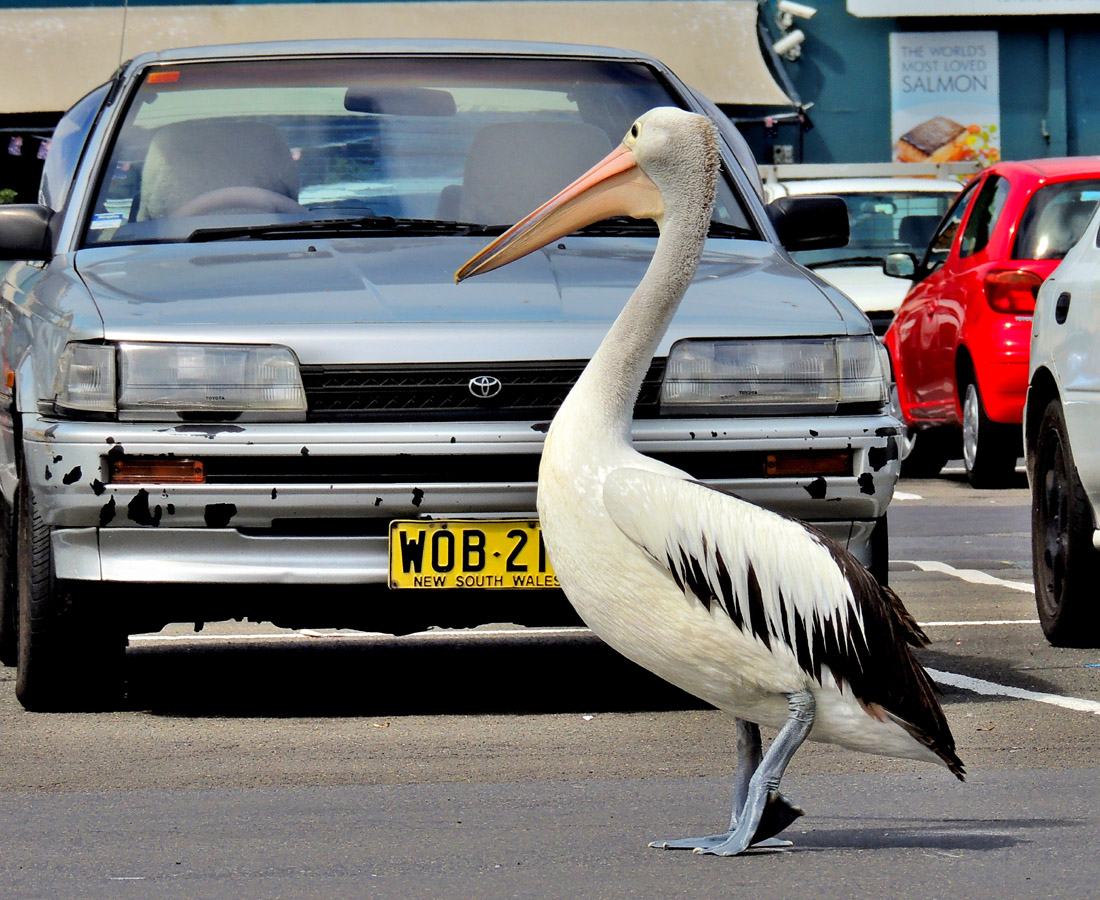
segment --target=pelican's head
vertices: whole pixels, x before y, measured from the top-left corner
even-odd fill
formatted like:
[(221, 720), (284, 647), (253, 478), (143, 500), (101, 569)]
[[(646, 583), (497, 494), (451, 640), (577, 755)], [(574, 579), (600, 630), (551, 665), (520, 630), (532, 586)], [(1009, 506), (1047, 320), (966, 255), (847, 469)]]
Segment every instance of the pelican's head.
[(590, 170), (493, 241), (461, 267), (455, 275), (456, 282), (498, 268), (589, 224), (615, 215), (654, 219), (661, 228), (667, 218), (684, 206), (704, 211), (708, 220), (713, 203), (718, 169), (718, 140), (715, 126), (704, 116), (669, 107), (659, 107), (645, 113), (635, 121), (619, 146)]

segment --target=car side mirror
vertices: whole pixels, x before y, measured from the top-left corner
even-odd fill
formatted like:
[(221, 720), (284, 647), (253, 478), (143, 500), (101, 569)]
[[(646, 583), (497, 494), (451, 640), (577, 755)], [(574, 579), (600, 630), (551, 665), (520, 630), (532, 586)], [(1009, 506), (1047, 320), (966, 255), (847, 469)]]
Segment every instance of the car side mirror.
[(52, 255), (50, 244), (49, 225), (52, 212), (49, 208), (34, 204), (15, 204), (11, 205), (0, 205), (0, 260), (32, 260), (41, 261), (48, 260)]
[(847, 206), (840, 197), (828, 195), (801, 195), (777, 198), (767, 205), (767, 211), (782, 244), (788, 251), (839, 248), (847, 245), (849, 238), (849, 223)]
[(886, 256), (883, 261), (883, 271), (885, 275), (897, 278), (912, 280), (916, 272), (917, 264), (915, 256), (908, 252), (894, 252)]

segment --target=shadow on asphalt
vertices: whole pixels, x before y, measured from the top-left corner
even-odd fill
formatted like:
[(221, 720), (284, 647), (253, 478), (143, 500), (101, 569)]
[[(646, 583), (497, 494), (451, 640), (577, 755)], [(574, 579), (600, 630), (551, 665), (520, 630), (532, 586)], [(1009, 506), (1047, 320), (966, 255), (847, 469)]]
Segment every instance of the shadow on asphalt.
[(199, 644), (131, 647), (126, 659), (127, 708), (165, 714), (281, 717), (602, 712), (706, 708), (701, 702), (633, 664), (590, 635), (558, 637), (428, 638), (414, 636), (376, 641), (299, 641), (249, 645)]
[[(953, 673), (1012, 687), (1039, 693), (1060, 694), (1065, 691), (1056, 684), (1043, 678), (1036, 671), (1025, 671), (1000, 659), (969, 654), (958, 654), (930, 649), (918, 649), (914, 654), (920, 664), (926, 668)], [(945, 703), (973, 697), (973, 693), (962, 688), (937, 683), (937, 687)], [(982, 696), (983, 702), (1015, 702), (1015, 698), (995, 694)]]
[[(165, 714), (283, 717), (607, 712), (701, 709), (709, 706), (625, 659), (590, 634), (559, 636), (430, 637), (416, 636), (366, 641), (301, 640), (254, 644), (182, 643), (131, 646), (126, 658), (127, 708)], [(1005, 672), (1003, 662), (920, 649), (916, 654), (923, 666), (992, 680), (1037, 692), (1057, 692), (1056, 687), (1033, 673)], [(974, 695), (960, 688), (938, 685), (944, 705), (967, 702)]]
[[(911, 489), (920, 483), (926, 481), (941, 481), (967, 485), (967, 478), (965, 472), (958, 469), (963, 465), (961, 460), (949, 461), (950, 469), (942, 472), (935, 476), (915, 478), (907, 476), (901, 479), (898, 486), (900, 490), (906, 490), (907, 485)], [(1005, 484), (993, 489), (979, 488), (973, 488), (976, 495), (980, 496), (988, 490), (1011, 489), (1027, 489), (1029, 486), (1026, 469), (1022, 457), (1018, 462), (1017, 469), (1009, 481)]]
[(938, 821), (915, 822), (911, 825), (892, 824), (886, 827), (856, 825), (850, 828), (832, 829), (818, 829), (795, 841), (789, 852), (809, 852), (829, 850), (885, 850), (901, 848), (946, 851), (987, 851), (1011, 848), (1029, 840), (1027, 834), (1031, 831), (1080, 826), (1082, 822), (1069, 819), (1044, 819), (1023, 818), (1019, 819), (984, 820), (950, 819)]

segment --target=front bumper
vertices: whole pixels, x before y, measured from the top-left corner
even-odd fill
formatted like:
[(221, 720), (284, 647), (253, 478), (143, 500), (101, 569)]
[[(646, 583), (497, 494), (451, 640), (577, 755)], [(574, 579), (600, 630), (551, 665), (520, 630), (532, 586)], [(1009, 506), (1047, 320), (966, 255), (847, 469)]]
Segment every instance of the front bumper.
[[(537, 465), (546, 423), (245, 424), (225, 425), (72, 422), (24, 414), (22, 424), (25, 471), (44, 518), (51, 528), (56, 575), (62, 578), (93, 581), (173, 583), (387, 584), (388, 523), (393, 518), (444, 517), (530, 517), (534, 515)], [(870, 531), (885, 512), (898, 475), (896, 419), (883, 415), (776, 419), (645, 420), (634, 424), (635, 443), (640, 452), (671, 455), (689, 472), (707, 472), (699, 479), (763, 506), (816, 524), (868, 564)], [(747, 455), (779, 451), (823, 451), (850, 450), (853, 470), (845, 476), (747, 477), (735, 471)], [(202, 484), (112, 484), (109, 465), (114, 457), (199, 459), (207, 465), (208, 481)], [(722, 474), (727, 459), (732, 475)]]

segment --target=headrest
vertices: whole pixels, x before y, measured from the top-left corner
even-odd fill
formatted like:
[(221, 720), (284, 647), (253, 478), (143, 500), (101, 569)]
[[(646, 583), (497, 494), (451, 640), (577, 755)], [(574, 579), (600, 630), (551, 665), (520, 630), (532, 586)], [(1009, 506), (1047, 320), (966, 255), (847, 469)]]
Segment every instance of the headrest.
[(936, 215), (910, 215), (902, 218), (899, 226), (898, 237), (899, 241), (915, 248), (922, 249), (928, 245), (941, 217)]
[(221, 188), (240, 186), (262, 188), (297, 200), (300, 185), (297, 168), (286, 140), (278, 129), (264, 122), (223, 119), (204, 119), (174, 123), (161, 127), (152, 138), (141, 176), (141, 198), (137, 219), (142, 220), (166, 217), (199, 195)]
[(466, 163), (459, 212), (459, 219), (486, 224), (512, 224), (550, 198), (582, 174), (611, 150), (611, 141), (601, 129), (584, 123), (518, 122), (486, 126), (475, 136)]

